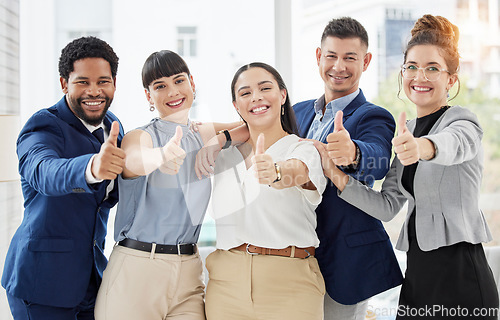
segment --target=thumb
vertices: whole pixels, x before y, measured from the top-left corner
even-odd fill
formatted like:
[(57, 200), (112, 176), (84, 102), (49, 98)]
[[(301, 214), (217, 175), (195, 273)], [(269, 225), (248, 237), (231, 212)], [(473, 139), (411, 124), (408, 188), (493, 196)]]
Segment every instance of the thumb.
[(181, 140), (183, 136), (183, 132), (181, 127), (179, 126), (176, 127), (176, 132), (174, 136), (172, 137), (170, 141), (171, 141), (178, 146), (180, 146)]
[(336, 115), (335, 113), (334, 124), (334, 132), (338, 132), (344, 130), (343, 121), (343, 111), (337, 111)]
[(117, 141), (120, 130), (119, 124), (117, 121), (113, 121), (109, 134), (109, 135), (106, 141), (116, 147), (117, 147)]
[(256, 146), (256, 150), (255, 155), (264, 154), (265, 152), (265, 138), (263, 133), (260, 133), (257, 139)]
[(408, 130), (406, 124), (406, 114), (407, 113), (403, 112), (401, 113), (400, 113), (398, 121), (398, 135), (400, 135), (404, 133), (404, 132)]

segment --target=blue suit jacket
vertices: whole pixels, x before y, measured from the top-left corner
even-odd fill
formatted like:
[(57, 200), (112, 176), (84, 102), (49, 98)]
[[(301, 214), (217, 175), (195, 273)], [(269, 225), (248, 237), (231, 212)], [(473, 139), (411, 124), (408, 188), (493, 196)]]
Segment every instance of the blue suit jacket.
[[(317, 233), (321, 242), (316, 254), (325, 282), (328, 294), (337, 302), (348, 305), (357, 303), (402, 283), (402, 275), (389, 238), (381, 222), (339, 198), (336, 187), (330, 180), (323, 195), (323, 199), (317, 210)], [(359, 146), (362, 156), (357, 171), (349, 174), (368, 185), (373, 186), (373, 182), (384, 177), (390, 167), (391, 147), (391, 140), (394, 136), (395, 124), (393, 117), (387, 110), (367, 102), (361, 90), (358, 95), (344, 110), (343, 123), (351, 138)], [(297, 122), (301, 136), (305, 137), (315, 116), (314, 105), (315, 99), (294, 104)]]
[[(97, 269), (99, 286), (107, 260), (103, 253), (109, 209), (117, 202), (118, 194), (116, 186), (105, 201), (108, 180), (89, 186), (85, 179), (85, 170), (90, 157), (100, 151), (100, 143), (71, 111), (63, 97), (58, 103), (50, 108), (38, 111), (29, 119), (20, 133), (17, 143), (17, 150), (25, 208), (23, 220), (12, 239), (7, 255), (1, 283), (10, 295), (35, 303), (59, 307), (75, 307), (84, 299), (93, 269)], [(109, 110), (104, 120), (105, 127), (110, 128), (112, 121), (118, 120)], [(120, 126), (119, 142), (123, 136), (123, 130)]]

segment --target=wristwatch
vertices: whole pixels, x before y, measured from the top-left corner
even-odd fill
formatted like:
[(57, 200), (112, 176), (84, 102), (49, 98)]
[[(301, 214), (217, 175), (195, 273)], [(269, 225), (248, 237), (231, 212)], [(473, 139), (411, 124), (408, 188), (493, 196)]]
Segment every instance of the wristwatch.
[(218, 133), (216, 134), (224, 133), (225, 137), (226, 137), (226, 141), (222, 149), (226, 149), (230, 147), (228, 146), (231, 146), (231, 142), (232, 142), (230, 134), (228, 130), (226, 129), (216, 132)]
[(273, 182), (273, 183), (278, 182), (280, 181), (282, 177), (281, 170), (280, 166), (276, 163), (274, 163), (275, 170), (277, 175), (277, 177)]

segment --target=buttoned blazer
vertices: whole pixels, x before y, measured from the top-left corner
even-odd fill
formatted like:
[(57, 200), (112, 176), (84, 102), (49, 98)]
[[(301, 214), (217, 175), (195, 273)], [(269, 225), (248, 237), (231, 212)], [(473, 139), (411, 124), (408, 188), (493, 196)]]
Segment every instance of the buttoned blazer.
[[(418, 213), (415, 220), (417, 241), (422, 250), (427, 251), (464, 241), (471, 243), (489, 242), (492, 238), (483, 214), (479, 206), (479, 197), (483, 166), (483, 151), (481, 141), (483, 132), (476, 116), (467, 109), (459, 106), (452, 106), (440, 117), (431, 129), (428, 135), (422, 136), (433, 142), (436, 148), (436, 156), (428, 161), (419, 161), (414, 180), (414, 198), (402, 185), (401, 179), (404, 167), (399, 160), (395, 157), (380, 192), (369, 190), (352, 179), (339, 197), (355, 205), (370, 214), (384, 221), (390, 221), (403, 207), (408, 200), (407, 216), (398, 240), (397, 249), (408, 251), (408, 221), (415, 207)], [(408, 121), (407, 127), (410, 131), (414, 131), (416, 120)]]
[[(49, 108), (40, 110), (31, 117), (20, 132), (17, 142), (17, 150), (25, 210), (22, 222), (13, 237), (6, 257), (2, 279), (2, 285), (10, 295), (35, 303), (59, 307), (75, 307), (83, 300), (88, 287), (93, 267), (97, 270), (99, 284), (107, 261), (103, 253), (109, 209), (117, 202), (117, 184), (115, 180), (114, 189), (106, 199), (106, 189), (110, 180), (88, 186), (85, 179), (86, 166), (92, 155), (100, 151), (100, 143), (71, 111), (63, 97), (58, 103)], [(110, 129), (112, 121), (119, 121), (109, 110), (104, 119), (105, 126)], [(119, 142), (123, 136), (123, 130), (120, 124)]]
[[(402, 275), (389, 238), (380, 220), (374, 218), (338, 197), (337, 189), (330, 180), (323, 195), (323, 200), (316, 210), (317, 216), (317, 233), (321, 243), (315, 253), (325, 280), (327, 293), (337, 302), (349, 305), (357, 303), (402, 283)], [(387, 110), (366, 101), (361, 90), (358, 95), (344, 110), (343, 123), (352, 140), (359, 146), (362, 156), (357, 170), (349, 174), (371, 187), (375, 180), (383, 178), (389, 169), (391, 153), (391, 140), (394, 136), (395, 124), (393, 117)], [(315, 116), (314, 107), (314, 99), (296, 104), (294, 108), (301, 137), (306, 135)]]

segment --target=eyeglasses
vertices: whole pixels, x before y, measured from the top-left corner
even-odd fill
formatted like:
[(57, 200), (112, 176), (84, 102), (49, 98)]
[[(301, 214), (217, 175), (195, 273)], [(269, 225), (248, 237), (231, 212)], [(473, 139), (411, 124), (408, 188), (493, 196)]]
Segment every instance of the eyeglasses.
[(406, 79), (410, 79), (408, 80), (414, 79), (416, 78), (419, 70), (422, 70), (424, 76), (426, 80), (430, 81), (434, 81), (438, 80), (442, 72), (445, 72), (450, 73), (449, 71), (445, 69), (441, 69), (435, 66), (428, 66), (424, 68), (420, 67), (415, 66), (417, 65), (411, 64), (404, 64), (401, 68), (402, 76)]

